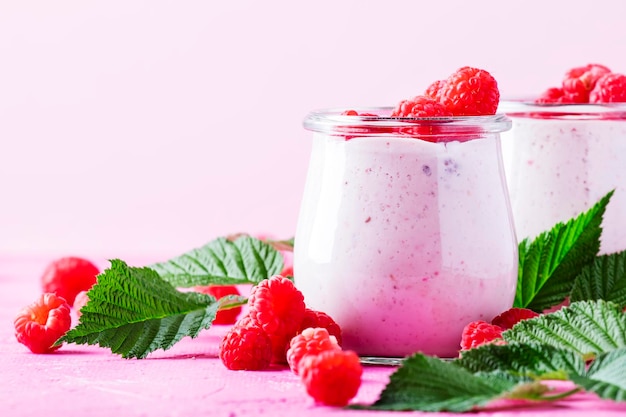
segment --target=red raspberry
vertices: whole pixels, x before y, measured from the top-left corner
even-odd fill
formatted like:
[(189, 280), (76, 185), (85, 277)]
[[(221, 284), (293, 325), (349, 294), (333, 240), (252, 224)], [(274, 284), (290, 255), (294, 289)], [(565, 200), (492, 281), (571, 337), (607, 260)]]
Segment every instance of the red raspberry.
[(423, 96), (417, 96), (412, 99), (402, 100), (393, 110), (390, 117), (416, 117), (420, 118), (429, 117), (441, 117), (452, 116), (451, 112), (434, 98)]
[(315, 355), (323, 351), (330, 350), (341, 350), (335, 337), (330, 335), (326, 328), (307, 328), (298, 335), (291, 339), (290, 346), (287, 352), (287, 361), (291, 369), (295, 374), (299, 374), (298, 369), (299, 364), (303, 357), (307, 355)]
[(261, 327), (248, 321), (247, 325), (237, 325), (232, 327), (222, 340), (219, 347), (219, 357), (227, 368), (233, 370), (263, 370), (270, 366), (272, 355), (272, 350), (270, 337), (265, 333)]
[(362, 367), (356, 353), (352, 351), (332, 350), (327, 350), (315, 355), (307, 355), (301, 361), (299, 367), (300, 374), (309, 395), (318, 403), (333, 406), (345, 406), (357, 393), (361, 383)]
[(241, 327), (258, 326), (258, 324), (251, 318), (249, 314), (245, 314), (244, 316), (240, 317), (234, 325), (234, 327)]
[(75, 257), (65, 257), (57, 260), (48, 265), (41, 278), (42, 287), (43, 293), (55, 293), (66, 300), (69, 305), (73, 305), (76, 295), (81, 291), (90, 289), (96, 282), (96, 278), (100, 271), (95, 265), (86, 259)]
[(626, 102), (626, 75), (614, 73), (610, 74), (606, 74), (599, 79), (593, 89), (590, 93), (589, 98), (590, 103), (603, 103)]
[(268, 334), (272, 341), (273, 360), (278, 363), (285, 363), (286, 359), (285, 354), (291, 339), (299, 329), (305, 314), (305, 306), (303, 294), (294, 286), (292, 281), (280, 275), (276, 275), (261, 282), (252, 288), (248, 301), (250, 318), (256, 323)]
[(54, 351), (61, 346), (53, 346), (55, 342), (69, 330), (71, 326), (70, 306), (67, 304), (66, 300), (53, 293), (43, 293), (38, 300), (22, 309), (14, 320), (15, 334), (18, 341), (26, 346), (34, 353), (49, 353)]
[(496, 113), (498, 107), (500, 95), (497, 83), (493, 76), (488, 72), (484, 70), (470, 67), (463, 67), (458, 70), (447, 79), (445, 84), (440, 92), (440, 102), (455, 116), (492, 115)]
[(603, 65), (599, 64), (589, 64), (584, 66), (579, 67), (575, 67), (571, 69), (566, 72), (564, 77), (564, 81), (569, 80), (573, 80), (577, 79), (584, 83), (588, 90), (593, 89), (597, 80), (603, 76), (603, 75), (611, 73), (611, 70), (607, 67)]
[(562, 88), (558, 87), (552, 87), (543, 92), (535, 101), (537, 103), (545, 104), (558, 103), (562, 103), (564, 100), (564, 93)]
[(80, 291), (76, 296), (72, 307), (76, 312), (78, 318), (82, 314), (80, 310), (88, 303), (89, 299), (87, 295), (87, 291)]
[(607, 67), (597, 64), (589, 64), (585, 66), (573, 68), (566, 72), (562, 84), (564, 95), (562, 102), (573, 103), (585, 103), (589, 102), (590, 91), (595, 87), (597, 81), (603, 76), (611, 72)]
[[(429, 118), (434, 117), (448, 117), (452, 115), (443, 105), (433, 98), (424, 96), (417, 96), (412, 99), (403, 100), (392, 110), (391, 117)], [(404, 135), (415, 137), (419, 137), (424, 140), (432, 142), (437, 141), (436, 136), (440, 131), (439, 126), (435, 123), (431, 123), (427, 121), (422, 121), (414, 127), (402, 127), (397, 130)]]
[(308, 328), (325, 328), (329, 334), (335, 337), (337, 342), (341, 347), (342, 341), (341, 328), (329, 315), (323, 312), (314, 310), (307, 308), (305, 311), (304, 317), (299, 329), (300, 332)]
[(484, 344), (489, 343), (497, 342), (501, 339), (501, 335), (504, 329), (498, 326), (482, 321), (474, 321), (465, 326), (462, 333), (461, 349), (466, 350), (477, 347)]
[[(208, 286), (199, 286), (195, 287), (195, 291), (211, 295), (218, 300), (223, 297), (230, 295), (241, 295), (236, 286), (228, 285), (210, 285)], [(231, 325), (235, 323), (242, 310), (241, 306), (218, 311), (214, 320), (213, 324)]]
[(537, 317), (539, 314), (529, 309), (523, 308), (512, 308), (507, 310), (494, 318), (491, 323), (504, 329), (510, 329), (516, 324), (520, 321)]
[(360, 113), (355, 110), (350, 109), (342, 112), (341, 115), (352, 116), (374, 117), (378, 117), (377, 116), (376, 114), (364, 112)]
[[(368, 121), (359, 121), (353, 125), (341, 126), (337, 128), (338, 132), (344, 133), (348, 133), (345, 137), (346, 141), (363, 135), (361, 134), (370, 135), (392, 133), (393, 129), (388, 127), (372, 125), (368, 125)], [(378, 115), (371, 113), (364, 112), (360, 113), (355, 110), (349, 109), (351, 110), (346, 110), (341, 113), (342, 116), (380, 117)], [(282, 276), (293, 276), (293, 269), (289, 270), (286, 263), (285, 268), (281, 273)]]
[(576, 79), (577, 80), (568, 80), (568, 84), (564, 82), (564, 86), (566, 85), (568, 86), (563, 88), (563, 97), (561, 98), (561, 102), (570, 104), (583, 103), (588, 103), (589, 99), (589, 92), (586, 88), (583, 83)]
[(446, 81), (444, 80), (438, 80), (434, 82), (425, 90), (425, 91), (424, 95), (428, 97), (432, 98), (438, 101), (440, 98), (441, 91), (445, 85)]

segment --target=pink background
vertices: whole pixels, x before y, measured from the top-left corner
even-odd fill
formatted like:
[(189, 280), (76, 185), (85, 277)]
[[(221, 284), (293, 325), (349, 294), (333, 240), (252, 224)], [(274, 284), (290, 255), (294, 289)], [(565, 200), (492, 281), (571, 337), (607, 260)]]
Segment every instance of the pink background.
[(130, 1), (95, 2), (61, 1), (0, 2), (0, 252), (12, 254), (72, 254), (97, 257), (175, 255), (221, 235), (236, 232), (269, 232), (281, 237), (293, 236), (309, 152), (309, 136), (300, 123), (308, 111), (318, 107), (389, 105), (420, 92), (430, 83), (465, 65), (484, 67), (498, 79), (504, 96), (532, 95), (560, 81), (563, 72), (569, 67), (598, 61), (620, 72), (626, 72), (626, 2), (618, 0), (571, 1), (392, 1), (379, 2), (355, 1)]

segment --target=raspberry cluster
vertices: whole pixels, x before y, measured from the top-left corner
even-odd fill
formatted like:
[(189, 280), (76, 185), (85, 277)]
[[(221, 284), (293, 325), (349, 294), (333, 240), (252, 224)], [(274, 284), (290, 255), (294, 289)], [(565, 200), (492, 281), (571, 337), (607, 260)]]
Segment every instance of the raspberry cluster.
[[(487, 70), (466, 66), (457, 70), (444, 80), (436, 80), (428, 86), (424, 93), (409, 99), (401, 100), (392, 111), (391, 117), (414, 118), (425, 118), (459, 116), (469, 116), (492, 115), (496, 113), (500, 97), (497, 81)], [(359, 113), (354, 110), (346, 110), (341, 114), (347, 116), (377, 116), (370, 113)]]
[[(401, 100), (393, 109), (390, 116), (395, 118), (414, 119), (419, 119), (415, 126), (389, 127), (385, 126), (367, 127), (367, 134), (399, 133), (405, 136), (418, 137), (426, 141), (452, 140), (448, 135), (440, 139), (441, 133), (441, 127), (434, 118), (442, 118), (458, 116), (475, 116), (492, 115), (496, 113), (499, 103), (500, 95), (497, 83), (493, 76), (488, 72), (482, 69), (467, 66), (458, 69), (447, 78), (435, 81), (428, 86), (424, 93), (408, 99)], [(454, 140), (461, 141), (476, 137), (481, 133), (474, 128), (468, 127), (466, 132), (457, 131)], [(377, 116), (370, 113), (359, 113), (354, 110), (346, 110), (341, 114), (347, 116)], [(354, 127), (349, 130), (354, 132)], [(352, 135), (345, 138), (351, 139)]]
[(354, 352), (341, 350), (341, 330), (337, 323), (327, 314), (307, 308), (302, 294), (295, 286), (291, 280), (280, 275), (276, 275), (261, 282), (252, 288), (248, 301), (248, 313), (239, 319), (220, 342), (219, 357), (227, 368), (233, 370), (262, 370), (274, 365), (288, 364), (293, 372), (301, 377), (307, 391), (317, 402), (328, 405), (346, 405), (356, 394), (360, 385), (362, 370), (358, 356)]
[(551, 87), (545, 90), (535, 101), (540, 104), (570, 104), (593, 103), (603, 103), (626, 102), (626, 75), (612, 72), (608, 67), (598, 64), (588, 64), (588, 65), (572, 68), (566, 72), (560, 87)]
[(53, 344), (70, 329), (71, 325), (70, 307), (73, 306), (79, 316), (80, 310), (87, 302), (87, 292), (96, 282), (100, 270), (91, 261), (77, 257), (65, 257), (54, 261), (47, 266), (41, 278), (42, 294), (37, 300), (20, 311), (14, 321), (16, 339), (34, 353), (52, 353), (61, 346)]
[(461, 349), (464, 350), (472, 349), (487, 343), (493, 343), (500, 344), (504, 343), (501, 336), (504, 331), (510, 329), (520, 321), (530, 319), (538, 316), (539, 314), (529, 309), (523, 308), (511, 308), (493, 318), (490, 323), (483, 321), (477, 321), (471, 322), (463, 328), (461, 343)]
[(496, 80), (490, 73), (482, 69), (465, 66), (452, 73), (447, 79), (434, 81), (422, 94), (408, 100), (401, 101), (392, 112), (391, 117), (431, 117), (495, 115), (499, 102), (500, 94)]
[[(292, 338), (308, 327), (323, 327), (338, 340), (341, 340), (341, 331), (338, 325), (326, 314), (308, 309), (305, 304), (303, 295), (295, 286), (291, 280), (279, 274), (261, 282), (252, 288), (248, 301), (248, 312), (235, 323), (233, 327), (225, 336), (220, 347), (220, 356), (225, 365), (231, 370), (236, 365), (239, 369), (256, 370), (266, 369), (270, 364), (287, 364), (286, 353)], [(241, 353), (254, 348), (241, 339), (240, 329), (245, 333), (246, 329), (259, 327), (267, 336), (270, 343), (270, 352), (266, 354), (257, 361), (253, 360), (235, 365), (232, 359), (240, 357)]]

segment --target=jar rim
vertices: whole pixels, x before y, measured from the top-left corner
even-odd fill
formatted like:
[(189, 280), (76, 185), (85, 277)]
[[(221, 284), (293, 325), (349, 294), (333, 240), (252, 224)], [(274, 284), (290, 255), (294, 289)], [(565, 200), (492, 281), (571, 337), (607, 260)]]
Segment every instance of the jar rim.
[[(511, 121), (504, 113), (498, 113), (494, 115), (480, 116), (457, 116), (435, 117), (391, 117), (392, 107), (362, 107), (360, 108), (353, 108), (359, 115), (347, 115), (341, 114), (348, 109), (342, 108), (329, 108), (314, 110), (307, 114), (303, 121), (304, 129), (315, 132), (336, 134), (357, 133), (362, 134), (371, 128), (374, 134), (378, 128), (396, 128), (400, 131), (404, 128), (413, 128), (417, 126), (435, 126), (440, 130), (440, 134), (453, 134), (462, 133), (469, 128), (474, 128), (473, 135), (478, 130), (482, 133), (499, 133), (511, 129)], [(364, 112), (368, 115), (360, 115)]]
[(536, 103), (531, 99), (520, 99), (512, 98), (499, 101), (498, 112), (513, 117), (551, 118), (568, 119), (626, 119), (626, 102), (611, 103)]

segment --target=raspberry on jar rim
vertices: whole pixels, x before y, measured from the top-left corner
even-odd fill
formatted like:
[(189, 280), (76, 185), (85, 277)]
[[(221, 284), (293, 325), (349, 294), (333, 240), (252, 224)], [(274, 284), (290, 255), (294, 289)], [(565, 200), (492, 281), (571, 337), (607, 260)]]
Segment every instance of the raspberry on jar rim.
[(591, 103), (619, 103), (626, 102), (626, 75), (615, 73), (603, 75), (598, 81), (589, 95), (589, 99)]
[(500, 96), (497, 82), (493, 76), (488, 72), (482, 69), (467, 66), (461, 68), (449, 76), (439, 93), (440, 101), (454, 116), (469, 116), (492, 115), (496, 113), (498, 107)]

